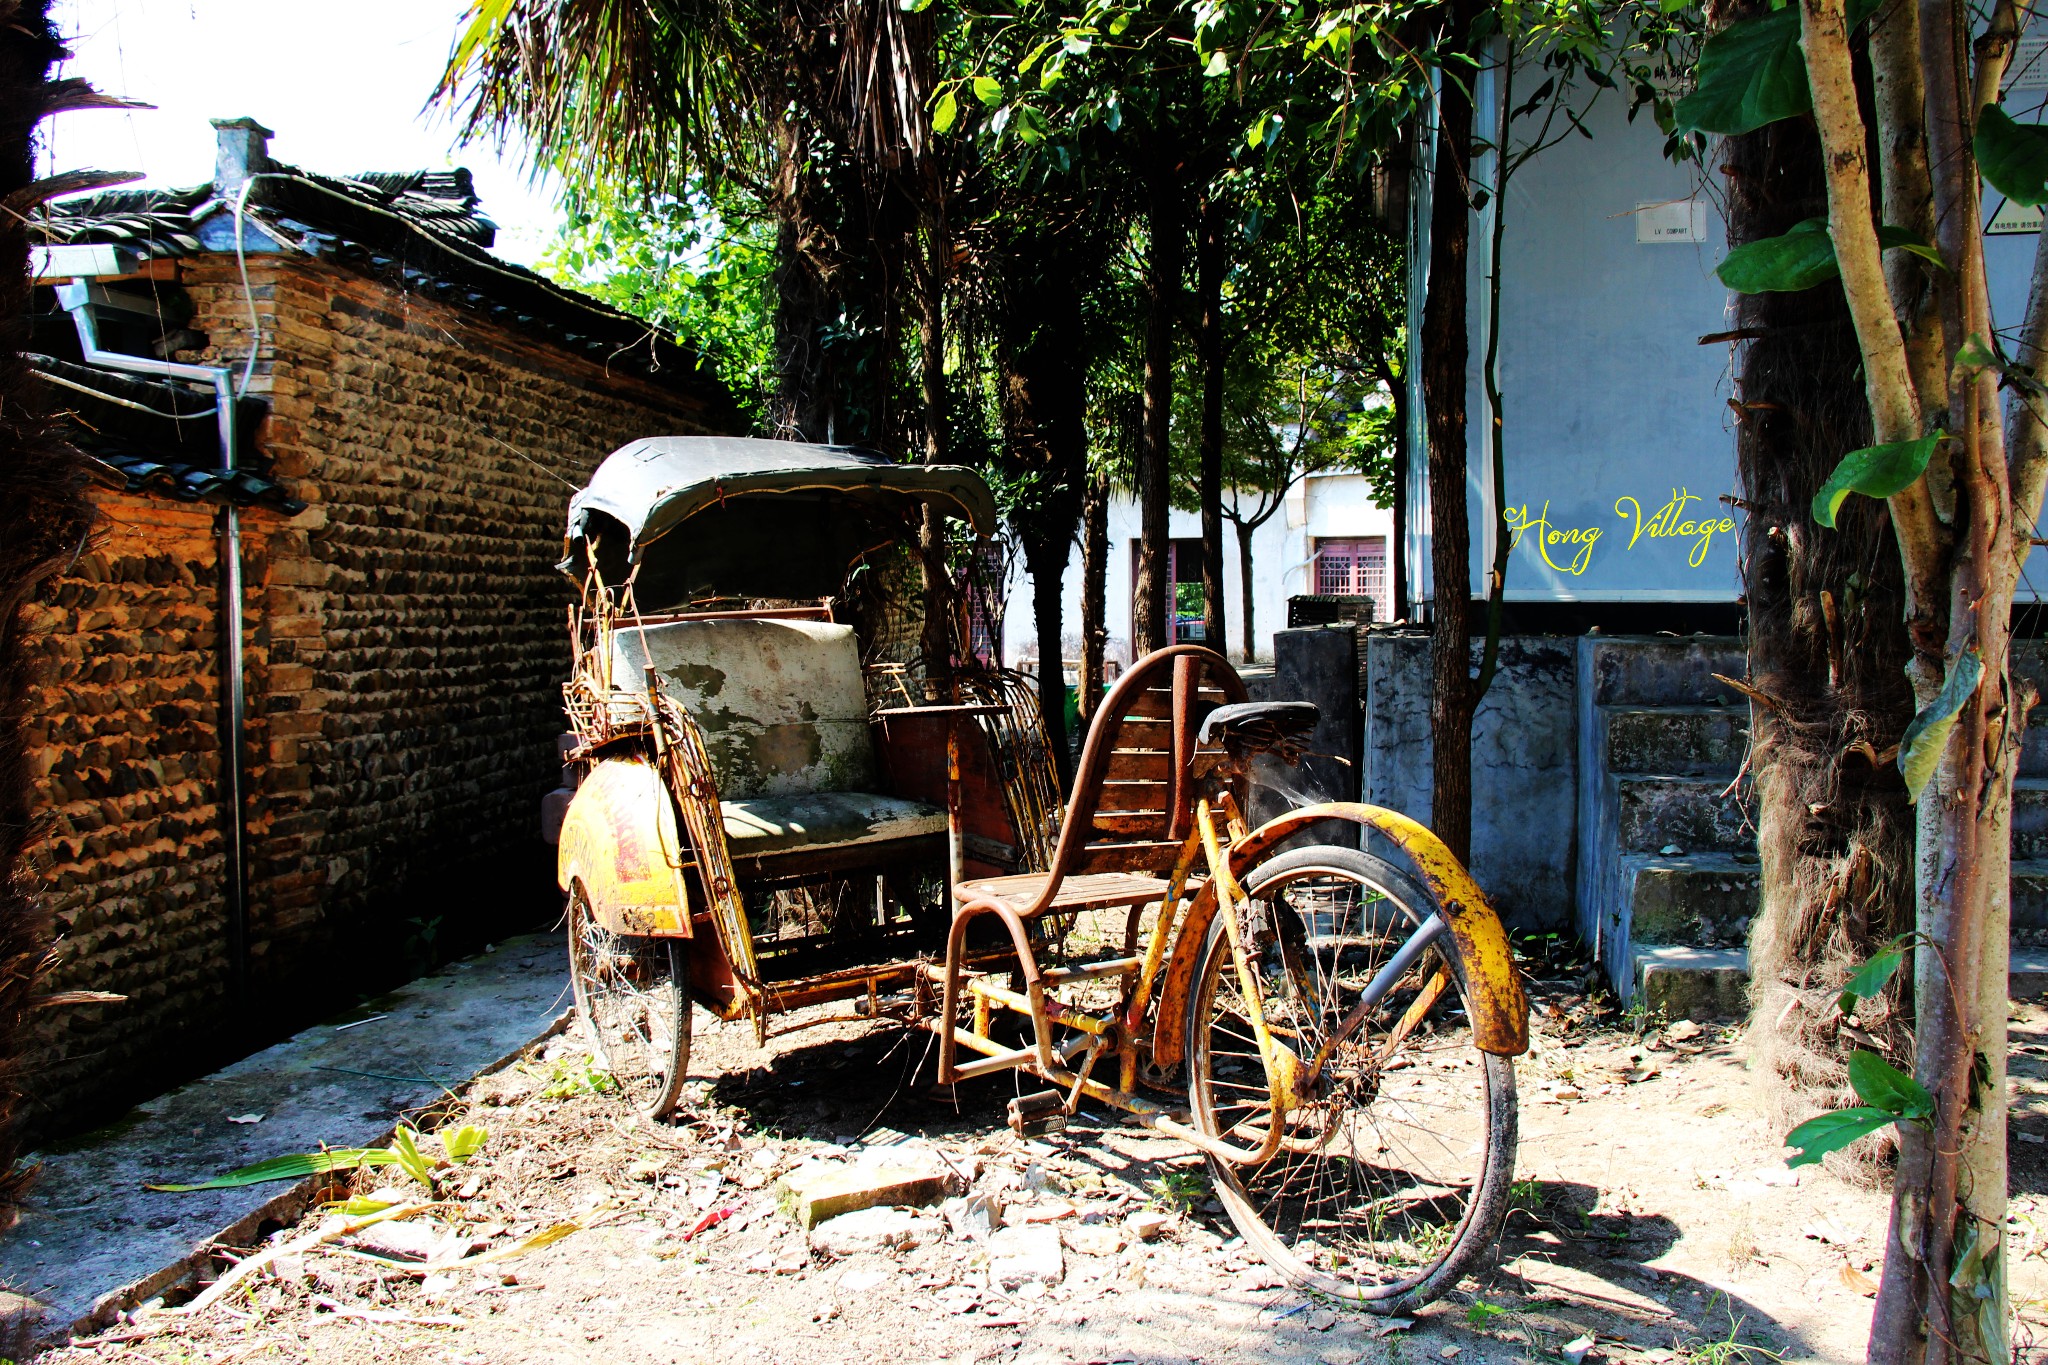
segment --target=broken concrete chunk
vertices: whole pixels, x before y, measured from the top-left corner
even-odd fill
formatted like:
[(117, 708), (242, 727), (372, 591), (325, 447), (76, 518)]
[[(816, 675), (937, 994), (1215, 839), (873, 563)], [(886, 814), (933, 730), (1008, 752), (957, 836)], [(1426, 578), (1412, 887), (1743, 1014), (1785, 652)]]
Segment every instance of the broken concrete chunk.
[(1050, 1286), (1059, 1283), (1064, 1275), (1064, 1259), (1058, 1229), (1043, 1224), (1000, 1228), (988, 1240), (990, 1259), (988, 1272), (992, 1281), (1004, 1289), (1013, 1291), (1027, 1284)]
[(910, 1249), (929, 1239), (933, 1223), (903, 1208), (877, 1207), (850, 1212), (813, 1228), (808, 1239), (812, 1251), (842, 1258), (865, 1252), (898, 1251)]
[(927, 1206), (964, 1191), (965, 1182), (936, 1156), (903, 1150), (900, 1160), (857, 1165), (808, 1163), (785, 1175), (775, 1188), (779, 1207), (806, 1229), (848, 1213), (887, 1205)]
[(1093, 1256), (1112, 1256), (1121, 1251), (1126, 1244), (1126, 1235), (1121, 1229), (1105, 1224), (1074, 1224), (1061, 1229), (1061, 1240), (1067, 1248), (1079, 1254)]
[(998, 1193), (980, 1193), (947, 1199), (940, 1208), (955, 1237), (983, 1241), (1003, 1222), (1004, 1206)]
[(1126, 1226), (1139, 1240), (1150, 1241), (1159, 1236), (1172, 1222), (1171, 1216), (1160, 1212), (1146, 1210), (1132, 1213), (1125, 1221)]

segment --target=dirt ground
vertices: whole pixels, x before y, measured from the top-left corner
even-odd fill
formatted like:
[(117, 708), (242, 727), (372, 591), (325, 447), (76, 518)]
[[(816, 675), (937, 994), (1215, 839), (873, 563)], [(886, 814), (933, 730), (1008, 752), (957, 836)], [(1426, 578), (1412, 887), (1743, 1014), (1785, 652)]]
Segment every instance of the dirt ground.
[[(422, 1123), (483, 1126), (490, 1136), (475, 1159), (444, 1174), (437, 1208), (277, 1259), (191, 1318), (144, 1311), (98, 1337), (49, 1346), (40, 1365), (96, 1361), (507, 1364), (518, 1361), (943, 1362), (1046, 1365), (1092, 1362), (1669, 1362), (1697, 1365), (1860, 1359), (1887, 1212), (1884, 1197), (1809, 1168), (1793, 1172), (1760, 1116), (1735, 1035), (1681, 1023), (1642, 1033), (1594, 1018), (1564, 980), (1540, 991), (1536, 1045), (1517, 1067), (1523, 1104), (1517, 1197), (1494, 1264), (1412, 1320), (1346, 1312), (1293, 1291), (1243, 1250), (1186, 1148), (1098, 1116), (1041, 1141), (1017, 1140), (1001, 1122), (1013, 1082), (985, 1080), (942, 1107), (912, 1085), (926, 1036), (833, 1022), (754, 1046), (751, 1030), (699, 1020), (684, 1114), (672, 1128), (634, 1122), (574, 1036), (550, 1040)], [(863, 1152), (899, 1144), (931, 1147), (1007, 1202), (1006, 1222), (1060, 1230), (1061, 1256), (1044, 1274), (1006, 1291), (990, 1271), (990, 1247), (929, 1211), (895, 1218), (891, 1245), (834, 1245), (830, 1221), (809, 1237), (774, 1206), (775, 1178), (805, 1161), (863, 1161)], [(2015, 1192), (2012, 1263), (2021, 1360), (2048, 1360), (2048, 1010), (2015, 1008)], [(356, 1193), (409, 1184), (388, 1168), (355, 1176)], [(498, 1258), (447, 1270), (427, 1263), (495, 1253)], [(553, 1230), (560, 1240), (511, 1255)]]

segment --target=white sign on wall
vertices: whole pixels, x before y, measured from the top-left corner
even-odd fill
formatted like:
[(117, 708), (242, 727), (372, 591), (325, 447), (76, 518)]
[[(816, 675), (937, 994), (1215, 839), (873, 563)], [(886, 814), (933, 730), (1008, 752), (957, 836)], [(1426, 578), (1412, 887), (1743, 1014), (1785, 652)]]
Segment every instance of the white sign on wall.
[(1637, 244), (1704, 243), (1707, 239), (1708, 216), (1706, 204), (1696, 199), (1639, 202), (1633, 212)]

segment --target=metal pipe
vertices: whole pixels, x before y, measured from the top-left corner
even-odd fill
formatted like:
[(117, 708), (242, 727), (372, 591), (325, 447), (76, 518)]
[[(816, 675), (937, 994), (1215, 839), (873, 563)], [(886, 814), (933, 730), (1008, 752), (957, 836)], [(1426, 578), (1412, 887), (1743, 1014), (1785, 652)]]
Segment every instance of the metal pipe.
[[(228, 842), (225, 888), (232, 993), (236, 1002), (246, 998), (249, 954), (246, 877), (245, 699), (243, 583), (238, 516), (231, 491), (222, 506), (219, 551), (223, 778), (226, 791), (223, 823)], [(58, 302), (72, 317), (85, 363), (103, 368), (211, 384), (215, 392), (222, 470), (231, 476), (237, 469), (236, 401), (230, 369), (173, 362), (101, 350), (91, 312), (88, 280), (78, 278), (57, 287)]]

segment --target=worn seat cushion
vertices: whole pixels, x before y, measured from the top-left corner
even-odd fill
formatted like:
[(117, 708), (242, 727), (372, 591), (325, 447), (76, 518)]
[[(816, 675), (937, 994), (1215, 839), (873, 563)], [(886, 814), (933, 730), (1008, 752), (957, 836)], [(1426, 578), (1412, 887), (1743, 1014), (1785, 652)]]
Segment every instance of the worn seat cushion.
[(813, 620), (725, 618), (622, 625), (612, 633), (614, 685), (629, 692), (645, 690), (645, 668), (651, 663), (664, 678), (666, 690), (693, 716), (701, 732), (721, 797), (736, 800), (825, 792), (862, 792), (877, 784), (857, 641), (850, 625)]
[(822, 792), (721, 801), (722, 815), (730, 853), (737, 859), (788, 850), (838, 848), (944, 833), (948, 824), (944, 809), (912, 800), (857, 792)]

